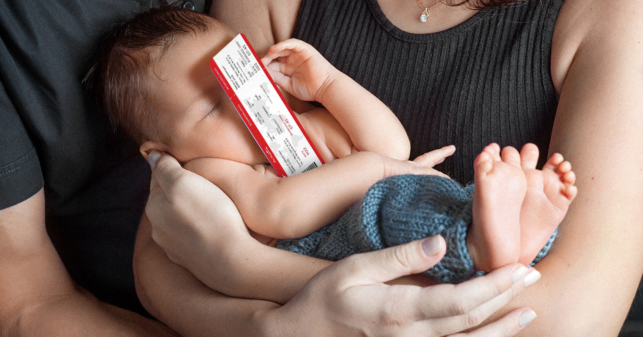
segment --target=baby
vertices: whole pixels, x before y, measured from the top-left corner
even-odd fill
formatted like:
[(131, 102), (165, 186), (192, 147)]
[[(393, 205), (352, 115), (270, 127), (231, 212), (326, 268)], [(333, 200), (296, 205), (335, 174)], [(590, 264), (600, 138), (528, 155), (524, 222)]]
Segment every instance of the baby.
[[(296, 116), (326, 165), (288, 178), (278, 178), (208, 67), (208, 61), (236, 35), (231, 29), (210, 17), (186, 10), (162, 7), (140, 15), (116, 28), (93, 70), (98, 94), (105, 110), (140, 146), (141, 153), (147, 157), (151, 151), (168, 152), (190, 169), (216, 184), (233, 200), (248, 227), (264, 243), (275, 244), (277, 240), (299, 238), (310, 234), (335, 221), (352, 205), (360, 201), (372, 185), (385, 178), (403, 175), (442, 175), (431, 168), (455, 152), (453, 145), (436, 150), (409, 161), (409, 141), (404, 129), (393, 113), (379, 100), (347, 76), (336, 69), (308, 44), (292, 39), (275, 44), (262, 60), (278, 85), (284, 90), (301, 101), (318, 101), (324, 108), (301, 104)], [(535, 170), (539, 150), (532, 144), (525, 145), (520, 154), (513, 148), (500, 149), (498, 145), (490, 144), (475, 159), (475, 188), (472, 205), (472, 221), (467, 233), (466, 247), (477, 270), (488, 271), (517, 261), (528, 265), (548, 241), (565, 214), (576, 193), (575, 177), (570, 164), (559, 154), (552, 155), (542, 170)], [(280, 260), (254, 272), (259, 282), (279, 270)]]

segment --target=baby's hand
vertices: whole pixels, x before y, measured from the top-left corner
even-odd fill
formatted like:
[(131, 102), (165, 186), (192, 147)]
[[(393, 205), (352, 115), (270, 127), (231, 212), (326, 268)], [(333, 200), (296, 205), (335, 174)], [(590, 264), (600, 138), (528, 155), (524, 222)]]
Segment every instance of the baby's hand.
[(269, 49), (268, 53), (262, 60), (276, 84), (299, 99), (305, 101), (322, 101), (324, 91), (328, 86), (340, 72), (334, 67), (313, 47), (302, 41), (294, 39), (288, 39), (273, 46)]
[(433, 168), (434, 166), (443, 162), (445, 158), (451, 156), (455, 151), (455, 146), (452, 145), (428, 152), (418, 157), (412, 161), (406, 161), (393, 159), (388, 157), (384, 162), (384, 178), (391, 176), (409, 174), (437, 175), (446, 178), (450, 178), (445, 174), (434, 169)]

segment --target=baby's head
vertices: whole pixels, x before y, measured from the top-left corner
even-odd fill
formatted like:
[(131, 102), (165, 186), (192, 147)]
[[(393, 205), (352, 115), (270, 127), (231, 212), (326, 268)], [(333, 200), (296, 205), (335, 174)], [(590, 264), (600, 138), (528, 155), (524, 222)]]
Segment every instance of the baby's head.
[(138, 143), (144, 156), (153, 150), (168, 152), (182, 162), (202, 157), (221, 158), (243, 162), (252, 161), (263, 156), (209, 68), (208, 61), (229, 42), (234, 38), (235, 34), (228, 26), (206, 15), (178, 8), (162, 7), (141, 14), (115, 28), (105, 44), (91, 73), (91, 83), (102, 107), (116, 124), (120, 125), (129, 136)]

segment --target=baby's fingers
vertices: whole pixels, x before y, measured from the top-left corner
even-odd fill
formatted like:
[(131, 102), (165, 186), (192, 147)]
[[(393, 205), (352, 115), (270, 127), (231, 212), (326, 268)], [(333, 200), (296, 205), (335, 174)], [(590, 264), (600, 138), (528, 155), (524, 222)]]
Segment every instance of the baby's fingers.
[(424, 167), (432, 167), (443, 162), (445, 158), (450, 156), (455, 152), (456, 146), (450, 145), (439, 149), (431, 151), (419, 156), (415, 159), (413, 161), (419, 164)]
[(283, 74), (278, 63), (274, 62), (266, 66), (266, 70), (275, 83), (282, 88), (288, 92), (291, 92), (290, 81), (290, 77)]
[(283, 50), (273, 51), (274, 46), (269, 49), (268, 55), (267, 53), (261, 60), (263, 64), (267, 66), (274, 62), (274, 63), (278, 63), (278, 59), (290, 56), (293, 52), (293, 51), (289, 49)]
[(289, 56), (295, 53), (300, 53), (306, 51), (309, 46), (302, 41), (294, 39), (287, 39), (289, 40), (282, 41), (270, 47), (268, 51), (267, 55), (262, 58), (262, 61), (266, 66), (276, 59)]
[(450, 177), (446, 174), (437, 170), (430, 168), (422, 168), (421, 172), (417, 173), (419, 174), (428, 175), (433, 175), (443, 177), (443, 178), (450, 179)]

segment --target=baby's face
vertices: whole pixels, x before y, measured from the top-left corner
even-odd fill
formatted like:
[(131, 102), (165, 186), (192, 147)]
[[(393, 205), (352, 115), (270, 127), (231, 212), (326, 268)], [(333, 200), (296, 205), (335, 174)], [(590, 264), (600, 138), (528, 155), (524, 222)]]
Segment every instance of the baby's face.
[(158, 148), (156, 150), (167, 151), (182, 162), (204, 157), (226, 159), (249, 164), (267, 163), (267, 161), (209, 68), (208, 61), (229, 42), (234, 38), (235, 34), (227, 27), (213, 19), (209, 23), (210, 29), (206, 32), (182, 35), (154, 64), (149, 80), (151, 94), (149, 98), (154, 116), (150, 119), (156, 123), (156, 129), (166, 149)]

